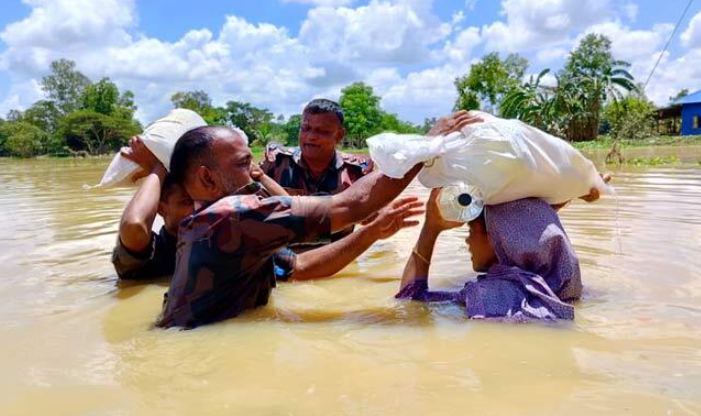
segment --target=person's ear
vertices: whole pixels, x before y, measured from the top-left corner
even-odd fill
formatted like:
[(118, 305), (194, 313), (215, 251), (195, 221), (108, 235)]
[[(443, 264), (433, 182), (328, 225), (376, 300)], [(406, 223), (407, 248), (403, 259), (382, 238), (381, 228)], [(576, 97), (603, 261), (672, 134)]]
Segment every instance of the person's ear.
[(167, 210), (166, 205), (163, 201), (159, 201), (157, 210), (157, 214), (162, 217), (165, 217), (166, 211)]
[(341, 128), (337, 131), (335, 141), (336, 145), (338, 145), (342, 143), (345, 137), (346, 133), (346, 132), (344, 128)]
[(210, 194), (217, 194), (218, 188), (219, 190), (219, 185), (211, 170), (205, 166), (201, 166), (197, 168), (196, 175), (198, 181), (205, 191)]

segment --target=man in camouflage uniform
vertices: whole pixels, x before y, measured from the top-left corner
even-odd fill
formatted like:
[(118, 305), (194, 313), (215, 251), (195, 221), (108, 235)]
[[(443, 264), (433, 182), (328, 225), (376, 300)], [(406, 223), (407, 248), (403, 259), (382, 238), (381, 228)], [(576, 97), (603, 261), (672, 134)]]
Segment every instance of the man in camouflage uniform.
[(261, 165), (264, 172), (283, 187), (292, 196), (309, 196), (334, 195), (346, 189), (373, 169), (372, 161), (367, 156), (347, 154), (336, 149), (343, 141), (346, 132), (343, 127), (344, 117), (341, 107), (335, 102), (324, 99), (317, 99), (310, 102), (304, 109), (299, 134), (299, 146), (288, 148), (274, 142), (267, 147), (264, 160)]
[[(369, 157), (344, 153), (337, 150), (337, 146), (341, 144), (345, 136), (343, 111), (337, 103), (324, 99), (315, 99), (306, 106), (303, 112), (299, 135), (299, 147), (285, 147), (274, 142), (267, 146), (261, 167), (265, 174), (282, 186), (290, 196), (311, 196), (334, 195), (347, 189), (355, 182), (373, 170), (373, 163)], [(349, 228), (333, 235), (331, 240), (335, 241), (353, 232), (353, 226)], [(313, 242), (317, 244), (328, 243), (330, 240), (321, 239)]]

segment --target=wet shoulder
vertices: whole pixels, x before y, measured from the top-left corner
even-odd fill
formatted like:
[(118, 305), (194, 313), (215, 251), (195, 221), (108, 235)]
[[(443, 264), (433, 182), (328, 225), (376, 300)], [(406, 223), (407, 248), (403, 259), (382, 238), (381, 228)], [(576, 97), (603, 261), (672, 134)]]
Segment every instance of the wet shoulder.
[(266, 147), (264, 155), (264, 162), (269, 164), (273, 164), (278, 166), (287, 161), (292, 161), (294, 154), (300, 149), (297, 147), (291, 147), (285, 146), (279, 143), (273, 142), (274, 143), (269, 143)]
[(361, 176), (363, 176), (369, 173), (374, 169), (374, 165), (371, 158), (365, 155), (353, 154), (342, 152), (340, 152), (341, 159), (343, 160), (344, 167), (349, 170), (353, 171)]

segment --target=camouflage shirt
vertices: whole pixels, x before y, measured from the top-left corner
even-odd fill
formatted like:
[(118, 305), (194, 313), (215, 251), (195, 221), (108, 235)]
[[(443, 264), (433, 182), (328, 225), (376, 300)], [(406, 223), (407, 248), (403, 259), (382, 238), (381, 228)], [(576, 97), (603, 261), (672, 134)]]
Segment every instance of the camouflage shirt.
[(254, 193), (260, 191), (260, 185), (252, 184), (236, 194), (222, 199), (197, 211), (181, 223), (178, 242), (176, 267), (167, 295), (162, 316), (157, 325), (161, 327), (171, 327), (176, 326), (190, 328), (234, 317), (247, 309), (265, 305), (276, 282), (285, 269), (292, 269), (295, 258), (294, 254), (285, 249), (288, 244), (307, 241), (330, 233), (329, 203), (317, 203), (316, 198), (282, 197), (263, 197)]
[(290, 195), (316, 196), (321, 195), (333, 195), (341, 192), (349, 187), (356, 181), (373, 170), (373, 162), (367, 156), (346, 154), (337, 151), (335, 157), (326, 172), (319, 178), (314, 178), (304, 160), (299, 147), (288, 148), (272, 142), (266, 149), (265, 158), (261, 167), (266, 174), (287, 190)]
[[(266, 175), (282, 186), (290, 195), (309, 196), (334, 195), (343, 191), (348, 188), (355, 182), (372, 171), (374, 166), (372, 160), (365, 156), (348, 154), (336, 151), (335, 156), (325, 173), (319, 179), (313, 176), (303, 158), (300, 147), (285, 147), (276, 143), (271, 143), (266, 149), (264, 160), (260, 165)], [(336, 241), (352, 233), (354, 228), (351, 226), (328, 237), (300, 244), (291, 245), (297, 250), (306, 249)]]
[(125, 247), (118, 236), (117, 243), (112, 254), (112, 262), (120, 279), (127, 280), (145, 280), (172, 275), (175, 267), (177, 237), (170, 235), (163, 226), (159, 233), (151, 232), (151, 242), (145, 252), (139, 253), (133, 252)]

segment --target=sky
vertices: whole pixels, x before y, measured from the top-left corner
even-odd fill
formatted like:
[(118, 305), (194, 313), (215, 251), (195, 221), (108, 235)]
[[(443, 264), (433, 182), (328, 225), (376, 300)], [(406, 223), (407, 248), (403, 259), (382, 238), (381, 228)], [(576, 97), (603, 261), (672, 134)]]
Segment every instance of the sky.
[[(137, 116), (144, 124), (155, 120), (171, 108), (170, 97), (177, 91), (200, 89), (208, 92), (217, 106), (230, 100), (245, 101), (287, 116), (299, 112), (310, 99), (322, 97), (338, 100), (342, 88), (357, 80), (370, 84), (381, 98), (382, 108), (414, 123), (450, 112), (456, 96), (453, 80), (469, 71), (470, 66), (488, 52), (518, 53), (530, 60), (529, 74), (537, 74), (544, 68), (560, 69), (569, 53), (587, 33), (603, 33), (611, 38), (614, 57), (631, 62), (630, 72), (641, 82), (647, 78), (689, 0), (431, 0), (2, 0), (0, 19), (0, 117), (12, 109), (22, 110), (43, 97), (40, 82), (54, 60), (65, 58), (75, 61), (80, 70), (94, 80), (107, 77), (136, 94)], [(645, 92), (657, 105), (663, 105), (683, 87), (693, 91), (701, 89), (701, 0), (694, 0)]]

